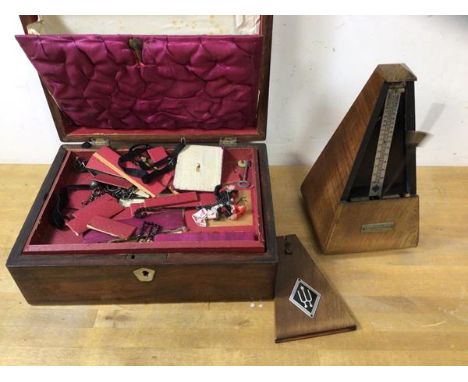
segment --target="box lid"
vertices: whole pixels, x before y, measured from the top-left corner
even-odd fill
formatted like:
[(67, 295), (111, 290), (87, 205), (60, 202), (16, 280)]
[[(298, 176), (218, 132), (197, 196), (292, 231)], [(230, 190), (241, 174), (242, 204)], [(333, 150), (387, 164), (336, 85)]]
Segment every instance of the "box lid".
[[(240, 141), (265, 140), (266, 134), (272, 26), (272, 16), (235, 16), (232, 23), (212, 16), (197, 16), (189, 20), (185, 15), (162, 20), (162, 16), (141, 16), (142, 23), (134, 16), (101, 16), (101, 22), (90, 22), (90, 17), (80, 16), (52, 16), (20, 16), (26, 34), (16, 38), (38, 72), (60, 139), (66, 142), (79, 142), (99, 139), (111, 141), (174, 142), (183, 137), (192, 142), (210, 141), (215, 142), (223, 138), (235, 138)], [(139, 34), (130, 34), (129, 30), (136, 30)], [(152, 25), (151, 29), (145, 29), (145, 25)], [(92, 34), (83, 34), (88, 29)]]

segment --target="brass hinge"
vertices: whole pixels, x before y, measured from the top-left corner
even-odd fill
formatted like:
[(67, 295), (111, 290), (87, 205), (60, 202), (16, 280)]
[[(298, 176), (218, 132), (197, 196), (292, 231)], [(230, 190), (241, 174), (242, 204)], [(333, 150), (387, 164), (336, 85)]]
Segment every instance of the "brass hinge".
[(222, 146), (233, 146), (237, 145), (237, 137), (221, 137), (219, 141), (219, 145)]
[(107, 138), (98, 137), (96, 138), (90, 138), (89, 143), (90, 143), (94, 146), (109, 146), (109, 139)]

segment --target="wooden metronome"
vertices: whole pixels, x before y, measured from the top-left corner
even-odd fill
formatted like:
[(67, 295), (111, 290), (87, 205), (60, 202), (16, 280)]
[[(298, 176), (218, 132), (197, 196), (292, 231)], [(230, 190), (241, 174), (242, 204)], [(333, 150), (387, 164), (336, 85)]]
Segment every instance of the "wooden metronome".
[(404, 248), (417, 246), (419, 234), (419, 201), (416, 191), (416, 145), (425, 135), (415, 131), (414, 75), (405, 64), (385, 64), (377, 67), (320, 155), (302, 184), (301, 190), (305, 204), (323, 253), (341, 253)]

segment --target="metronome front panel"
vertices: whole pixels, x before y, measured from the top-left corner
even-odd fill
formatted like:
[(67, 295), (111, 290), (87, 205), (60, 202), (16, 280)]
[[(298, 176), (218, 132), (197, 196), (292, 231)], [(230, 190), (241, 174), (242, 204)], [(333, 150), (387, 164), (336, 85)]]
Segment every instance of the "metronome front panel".
[(369, 251), (412, 247), (417, 246), (419, 237), (419, 200), (417, 196), (398, 198), (356, 202), (342, 202), (336, 222), (336, 226), (332, 229), (327, 242), (322, 244), (323, 251), (327, 253), (360, 252), (364, 250)]

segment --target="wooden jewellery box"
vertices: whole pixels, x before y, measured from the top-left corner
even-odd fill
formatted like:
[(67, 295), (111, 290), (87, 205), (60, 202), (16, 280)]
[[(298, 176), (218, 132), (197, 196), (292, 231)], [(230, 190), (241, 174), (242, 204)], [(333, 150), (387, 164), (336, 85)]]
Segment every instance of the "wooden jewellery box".
[[(273, 298), (278, 260), (266, 144), (250, 142), (265, 140), (266, 134), (272, 26), (272, 16), (181, 16), (121, 16), (21, 16), (25, 34), (16, 38), (38, 72), (60, 138), (65, 144), (60, 147), (7, 261), (7, 266), (24, 297), (31, 304), (76, 304), (246, 300)], [(88, 243), (69, 229), (60, 230), (51, 223), (50, 216), (58, 190), (71, 184), (89, 184), (91, 174), (77, 170), (75, 164), (89, 161), (97, 150), (107, 145), (120, 155), (139, 142), (170, 151), (183, 139), (189, 144), (223, 146), (222, 181), (238, 180), (238, 160), (249, 160), (250, 221), (222, 228), (211, 227), (202, 234), (183, 232), (174, 241), (130, 242)]]

